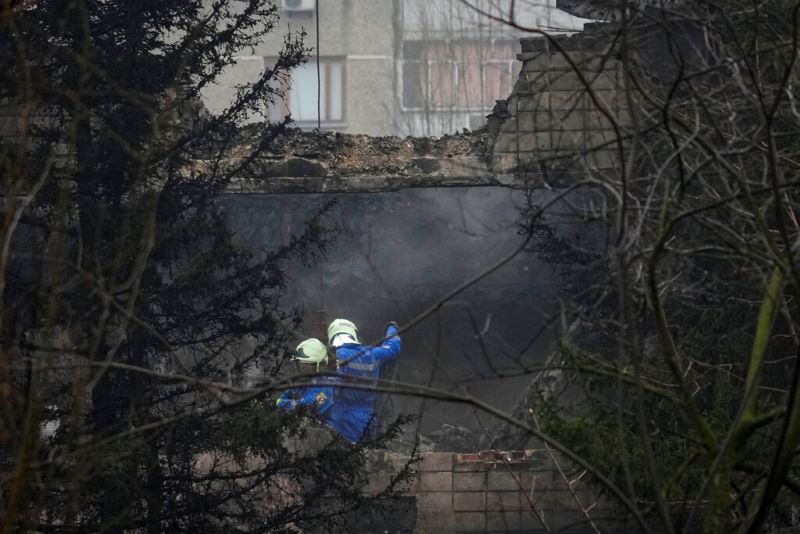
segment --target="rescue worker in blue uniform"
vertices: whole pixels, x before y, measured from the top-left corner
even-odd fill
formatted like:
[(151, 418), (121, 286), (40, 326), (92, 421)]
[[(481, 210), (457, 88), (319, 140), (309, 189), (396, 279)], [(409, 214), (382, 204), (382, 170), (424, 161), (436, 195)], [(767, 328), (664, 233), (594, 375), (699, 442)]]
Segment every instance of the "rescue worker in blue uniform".
[[(361, 345), (358, 339), (358, 330), (351, 321), (344, 319), (336, 319), (329, 324), (328, 333), (329, 343), (334, 349), (336, 354), (337, 374), (341, 379), (343, 384), (353, 377), (374, 380), (380, 378), (381, 367), (399, 354), (401, 342), (396, 322), (389, 323), (386, 329), (385, 338), (379, 346), (370, 347)], [(341, 387), (336, 390), (336, 397), (333, 407), (330, 425), (351, 443), (370, 437), (377, 431), (374, 408), (377, 392), (367, 389)]]
[[(311, 406), (320, 420), (326, 424), (330, 424), (333, 402), (333, 389), (338, 380), (331, 377), (315, 377), (310, 380), (315, 385), (303, 387), (296, 387), (288, 389), (277, 399), (276, 405), (284, 410), (289, 411), (301, 406)], [(300, 364), (300, 371), (304, 373), (319, 372), (321, 362), (327, 364), (329, 360), (327, 348), (324, 344), (315, 338), (311, 338), (304, 341), (297, 346), (293, 359)]]

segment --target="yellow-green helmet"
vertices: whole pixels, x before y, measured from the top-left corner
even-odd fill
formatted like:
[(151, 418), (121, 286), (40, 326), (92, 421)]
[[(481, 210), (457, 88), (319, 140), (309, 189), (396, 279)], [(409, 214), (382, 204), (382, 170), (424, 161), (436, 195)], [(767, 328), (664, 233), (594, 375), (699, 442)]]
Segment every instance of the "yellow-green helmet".
[(312, 364), (316, 364), (318, 371), (319, 369), (319, 364), (324, 361), (328, 363), (328, 354), (326, 346), (322, 342), (315, 338), (310, 338), (300, 343), (297, 347), (293, 359), (302, 363)]
[(347, 334), (351, 336), (356, 343), (358, 343), (358, 330), (354, 323), (345, 319), (335, 319), (330, 324), (327, 331), (329, 344), (333, 342), (334, 337), (339, 334)]

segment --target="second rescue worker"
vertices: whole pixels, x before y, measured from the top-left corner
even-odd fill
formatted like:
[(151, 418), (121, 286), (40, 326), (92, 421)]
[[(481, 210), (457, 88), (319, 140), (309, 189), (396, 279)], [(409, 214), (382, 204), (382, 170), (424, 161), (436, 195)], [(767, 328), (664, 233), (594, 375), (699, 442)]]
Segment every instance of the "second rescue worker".
[[(328, 326), (328, 337), (330, 346), (334, 348), (337, 360), (337, 373), (345, 382), (349, 376), (374, 380), (380, 378), (381, 367), (399, 354), (401, 342), (396, 323), (390, 321), (385, 332), (385, 338), (379, 346), (363, 346), (358, 340), (358, 330), (354, 323), (345, 319), (336, 319)], [(333, 404), (330, 425), (346, 439), (352, 443), (372, 436), (377, 429), (377, 424), (375, 420), (374, 406), (377, 395), (375, 390), (341, 387), (337, 389), (335, 400)]]
[[(290, 411), (302, 406), (307, 406), (313, 409), (316, 416), (323, 422), (330, 424), (333, 401), (333, 388), (338, 382), (334, 377), (312, 377), (310, 386), (289, 388), (276, 400), (276, 405), (285, 410)], [(328, 354), (326, 346), (314, 337), (304, 341), (298, 345), (292, 359), (298, 363), (300, 372), (309, 374), (319, 372), (321, 364), (328, 365)]]

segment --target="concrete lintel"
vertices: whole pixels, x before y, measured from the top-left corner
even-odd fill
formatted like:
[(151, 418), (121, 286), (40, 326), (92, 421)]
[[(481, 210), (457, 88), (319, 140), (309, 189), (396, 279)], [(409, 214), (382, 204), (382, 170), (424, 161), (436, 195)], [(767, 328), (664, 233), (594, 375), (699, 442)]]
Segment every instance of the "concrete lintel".
[(481, 175), (438, 176), (434, 175), (358, 175), (348, 176), (298, 177), (236, 178), (226, 187), (225, 194), (315, 194), (348, 193), (366, 193), (387, 192), (413, 188), (478, 187), (497, 186), (521, 189), (526, 186), (526, 182), (520, 177), (510, 174), (494, 175), (488, 172)]

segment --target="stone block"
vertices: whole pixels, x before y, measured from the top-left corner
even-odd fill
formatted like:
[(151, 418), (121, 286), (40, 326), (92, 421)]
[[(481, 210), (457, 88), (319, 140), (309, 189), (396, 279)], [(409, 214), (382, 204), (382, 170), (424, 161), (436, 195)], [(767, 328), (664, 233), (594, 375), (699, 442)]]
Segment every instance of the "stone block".
[(604, 72), (592, 75), (587, 77), (587, 81), (590, 81), (592, 89), (601, 90), (618, 89), (621, 85), (617, 83), (615, 72)]
[(490, 532), (492, 531), (503, 532), (514, 532), (522, 529), (521, 514), (515, 511), (510, 511), (490, 512), (492, 511), (486, 513), (486, 530)]
[[(555, 531), (550, 527), (549, 514), (546, 512), (540, 512), (539, 516), (531, 510), (520, 512), (520, 530), (532, 530), (547, 529), (547, 531)], [(547, 527), (542, 523), (542, 518), (547, 525)]]
[(519, 491), (520, 503), (520, 510), (525, 511), (532, 511), (541, 509), (549, 504), (547, 497), (548, 494), (546, 490), (544, 491), (539, 491), (535, 492), (527, 491)]
[[(367, 495), (374, 496), (386, 490), (396, 473), (381, 471), (369, 473), (367, 483), (364, 487), (364, 491)], [(410, 476), (404, 480), (396, 483), (394, 487), (394, 491), (402, 495), (414, 495), (418, 489), (418, 479), (414, 476)]]
[(416, 496), (418, 509), (425, 511), (439, 511), (444, 513), (453, 509), (453, 502), (452, 498), (453, 494), (450, 492), (418, 492)]
[[(607, 90), (603, 89), (604, 90), (596, 90), (593, 95), (608, 108), (611, 110), (615, 110), (621, 106), (626, 104), (624, 94), (615, 89), (611, 89)], [(589, 104), (591, 108), (597, 108), (597, 106), (594, 102), (590, 100)]]
[(514, 473), (512, 473), (499, 466), (499, 470), (488, 472), (487, 475), (487, 489), (490, 491), (517, 491), (520, 489), (520, 485)]
[(416, 462), (411, 459), (407, 454), (397, 453), (390, 451), (386, 451), (385, 458), (387, 463), (393, 472), (397, 472), (403, 469), (407, 466), (413, 471), (419, 470)]
[(612, 169), (618, 167), (618, 160), (616, 151), (608, 149), (598, 149), (593, 151), (587, 155), (587, 162), (590, 168), (603, 169)]
[(549, 88), (552, 91), (586, 91), (586, 85), (581, 80), (575, 72), (571, 71), (551, 72)]
[(420, 471), (451, 471), (453, 464), (453, 453), (447, 452), (427, 452), (421, 454)]
[(569, 491), (562, 489), (556, 490), (552, 488), (548, 488), (547, 490), (540, 493), (535, 502), (537, 507), (549, 510), (563, 510), (574, 509), (578, 506), (573, 496)]
[(452, 507), (455, 512), (484, 511), (486, 508), (486, 494), (483, 492), (472, 491), (474, 492), (453, 492)]
[(517, 116), (512, 116), (505, 120), (502, 124), (499, 131), (500, 134), (506, 134), (504, 133), (512, 134), (516, 134), (519, 130), (519, 122)]
[(506, 111), (511, 114), (515, 114), (516, 107), (521, 99), (527, 99), (527, 96), (521, 96), (517, 94), (511, 93), (506, 100)]
[(416, 476), (411, 476), (405, 480), (399, 482), (395, 485), (395, 489), (399, 494), (404, 495), (411, 495), (415, 493), (418, 489), (418, 480)]
[(544, 92), (550, 91), (550, 83), (549, 78), (543, 78), (537, 81), (527, 82), (524, 88), (524, 93), (527, 95), (531, 95), (538, 94)]
[(482, 472), (455, 472), (453, 475), (453, 491), (482, 491), (486, 489), (486, 473)]
[(616, 150), (616, 135), (610, 131), (599, 131), (597, 132), (588, 132), (585, 141), (586, 146), (588, 149), (605, 150), (610, 150), (608, 149)]
[(522, 72), (547, 72), (550, 68), (551, 55), (548, 51), (544, 51), (526, 56), (523, 61)]
[(527, 83), (528, 90), (546, 87), (550, 82), (551, 77), (548, 72), (525, 72), (520, 74), (520, 78), (519, 79)]
[(550, 103), (549, 92), (545, 91), (540, 91), (523, 98), (516, 98), (514, 102), (509, 106), (509, 110), (516, 114), (528, 111), (545, 111), (549, 109)]
[(455, 529), (460, 532), (485, 532), (486, 528), (486, 515), (482, 512), (455, 512)]
[[(561, 464), (561, 470), (553, 469), (553, 481), (563, 486), (567, 483), (564, 479), (573, 481), (572, 484), (575, 489), (585, 484), (582, 480), (584, 470), (566, 462), (565, 462)], [(608, 139), (614, 139), (614, 134), (605, 132)], [(566, 490), (566, 486), (562, 489)]]
[[(521, 172), (536, 172), (540, 171), (540, 163), (542, 159), (552, 155), (548, 152), (536, 151), (538, 152), (522, 152), (517, 155), (517, 170)], [(493, 465), (489, 470), (496, 469)]]
[[(587, 113), (586, 122), (586, 130), (613, 130), (613, 124), (604, 113), (599, 110), (595, 110)], [(612, 109), (612, 116), (616, 117)]]
[(368, 481), (365, 490), (366, 494), (370, 496), (374, 496), (385, 490), (391, 479), (391, 475), (387, 473), (374, 472), (376, 473), (368, 473)]
[(619, 514), (619, 503), (610, 496), (608, 495), (601, 495), (595, 490), (589, 500), (581, 502), (586, 506), (594, 505), (596, 510), (603, 510), (605, 516), (611, 516), (615, 515), (615, 511)]
[(623, 126), (630, 126), (632, 121), (631, 114), (629, 110), (625, 108), (621, 108), (616, 111), (617, 121)]
[(582, 130), (586, 128), (586, 112), (582, 110), (573, 110), (559, 111), (553, 110), (552, 127), (553, 129), (566, 130)]
[[(454, 474), (458, 472), (481, 472), (485, 471), (484, 463), (480, 461), (468, 461), (470, 462), (455, 463), (453, 468)], [(510, 162), (500, 161), (505, 157), (510, 157), (513, 161), (507, 169), (511, 169), (514, 165), (517, 157), (513, 154), (495, 154), (495, 163), (493, 166), (493, 170), (497, 171), (498, 168), (497, 163), (504, 165)]]
[(455, 528), (455, 514), (451, 511), (442, 510), (440, 511), (418, 511), (417, 518), (417, 523), (415, 526), (415, 531), (420, 532), (452, 532)]
[(548, 150), (552, 147), (550, 133), (548, 132), (537, 132), (533, 133), (518, 133), (518, 144), (520, 152), (529, 151), (537, 151)]
[(419, 476), (419, 491), (446, 491), (448, 492), (452, 490), (452, 472), (421, 472)]
[(501, 133), (495, 142), (494, 149), (495, 154), (500, 153), (511, 153), (519, 151), (519, 136), (515, 133)]
[(581, 90), (565, 91), (553, 91), (549, 92), (549, 101), (550, 109), (554, 112), (569, 110), (586, 109), (587, 107), (586, 93), (582, 88)]
[(582, 148), (585, 138), (583, 131), (579, 130), (573, 130), (569, 131), (565, 130), (560, 131), (554, 130), (551, 135), (552, 139), (551, 147), (553, 150), (574, 152), (577, 149)]
[[(531, 492), (544, 487), (549, 479), (549, 471), (544, 473), (537, 471), (523, 471), (518, 474), (519, 481), (523, 491), (527, 492)], [(546, 480), (541, 480), (544, 478), (546, 473)]]
[(531, 37), (524, 37), (520, 39), (521, 49), (521, 53), (517, 55), (518, 59), (522, 59), (528, 56), (531, 56), (545, 51), (549, 48), (549, 44), (544, 36), (539, 35)]
[(594, 53), (585, 55), (579, 66), (582, 72), (584, 72), (588, 74), (600, 72), (604, 70), (615, 70), (617, 67), (617, 62), (608, 58), (608, 57), (601, 54)]
[(562, 46), (568, 36), (566, 35), (553, 35), (546, 37), (539, 35), (529, 37), (523, 37), (520, 41), (522, 54), (543, 51), (547, 51), (554, 47), (551, 42), (552, 40), (559, 42)]
[(529, 88), (530, 84), (522, 77), (518, 77), (515, 82), (511, 92), (511, 96), (521, 95), (525, 96), (529, 95)]
[(550, 128), (551, 122), (551, 117), (549, 112), (545, 111), (538, 111), (534, 112), (519, 112), (517, 119), (517, 123), (518, 131), (523, 132), (538, 132)]
[(592, 508), (593, 509), (607, 508), (607, 501), (600, 501), (600, 500), (596, 491), (588, 488), (584, 488), (577, 491), (573, 494), (568, 492), (570, 498), (562, 500), (566, 505), (566, 509)]
[(525, 85), (523, 90), (528, 93), (534, 92), (538, 90), (545, 90), (550, 82), (550, 75), (545, 72), (529, 73), (520, 73), (518, 80), (524, 83)]
[(573, 70), (576, 68), (580, 70), (587, 59), (587, 55), (585, 53), (574, 51), (565, 51), (565, 53), (561, 53), (560, 51), (555, 51), (551, 54), (550, 61), (550, 71), (558, 71)]
[[(518, 158), (516, 154), (512, 153), (501, 153), (495, 152), (493, 156), (492, 167), (492, 171), (499, 174), (509, 173), (517, 166)], [(461, 464), (454, 466), (454, 471), (478, 470), (483, 468), (469, 464)]]
[[(496, 511), (519, 510), (522, 508), (522, 496), (520, 491), (506, 491), (502, 492), (488, 492), (486, 495), (486, 511)], [(526, 507), (529, 506), (526, 499)]]

